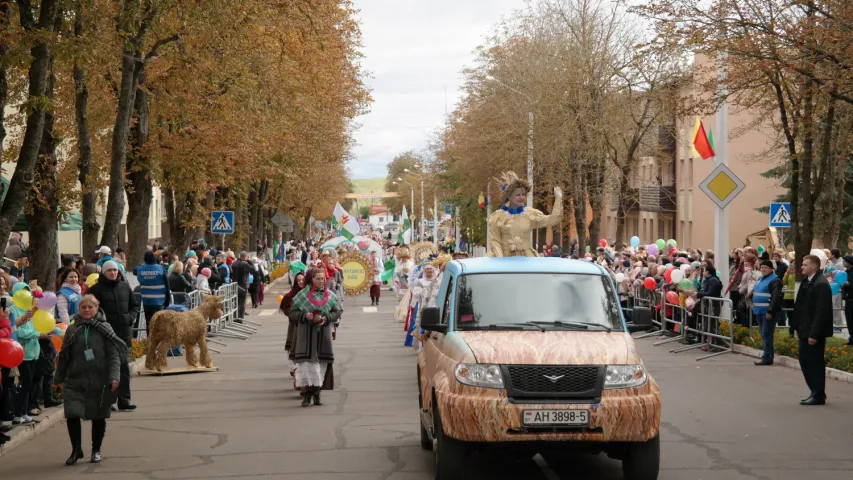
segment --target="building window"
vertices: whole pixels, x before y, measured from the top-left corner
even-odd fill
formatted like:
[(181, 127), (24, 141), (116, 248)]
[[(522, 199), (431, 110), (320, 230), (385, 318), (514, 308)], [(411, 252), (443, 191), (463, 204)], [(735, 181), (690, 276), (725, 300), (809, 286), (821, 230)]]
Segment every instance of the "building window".
[(687, 161), (686, 182), (687, 188), (692, 188), (693, 184), (693, 158), (689, 157)]

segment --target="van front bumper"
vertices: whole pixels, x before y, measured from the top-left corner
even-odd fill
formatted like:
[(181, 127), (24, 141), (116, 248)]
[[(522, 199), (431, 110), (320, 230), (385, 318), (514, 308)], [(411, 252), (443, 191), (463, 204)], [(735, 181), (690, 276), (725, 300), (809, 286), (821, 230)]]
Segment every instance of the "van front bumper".
[[(649, 376), (649, 382), (638, 388), (604, 390), (599, 403), (513, 403), (503, 390), (469, 387), (460, 388), (453, 392), (435, 392), (444, 433), (449, 437), (468, 442), (510, 442), (563, 441), (592, 442), (644, 442), (658, 435), (660, 426), (660, 396), (657, 384)], [(522, 411), (535, 409), (552, 410), (589, 409), (589, 425), (581, 427), (530, 427), (522, 424)]]

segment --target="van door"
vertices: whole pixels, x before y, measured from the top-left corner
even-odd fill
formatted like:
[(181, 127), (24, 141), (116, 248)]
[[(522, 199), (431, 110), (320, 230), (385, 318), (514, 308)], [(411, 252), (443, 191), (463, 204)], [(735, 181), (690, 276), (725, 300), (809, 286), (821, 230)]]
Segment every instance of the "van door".
[[(424, 389), (431, 388), (433, 385), (439, 358), (443, 356), (441, 352), (441, 347), (443, 342), (444, 334), (436, 332), (429, 332), (429, 336), (424, 343), (424, 355), (425, 363), (423, 373), (427, 378), (427, 381), (422, 383)], [(445, 272), (437, 298), (437, 306), (440, 310), (441, 323), (448, 325), (450, 321), (450, 316), (453, 310), (451, 306), (453, 297), (452, 293), (455, 282), (452, 274)], [(428, 390), (422, 393), (426, 405), (431, 397)]]

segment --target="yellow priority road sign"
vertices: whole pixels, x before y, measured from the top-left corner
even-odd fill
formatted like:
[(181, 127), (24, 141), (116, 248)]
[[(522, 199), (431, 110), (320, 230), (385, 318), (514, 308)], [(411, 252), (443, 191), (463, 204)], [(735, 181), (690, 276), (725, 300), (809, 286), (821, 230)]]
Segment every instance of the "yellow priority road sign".
[(726, 207), (745, 187), (745, 184), (725, 165), (720, 164), (699, 185), (700, 189), (721, 209)]

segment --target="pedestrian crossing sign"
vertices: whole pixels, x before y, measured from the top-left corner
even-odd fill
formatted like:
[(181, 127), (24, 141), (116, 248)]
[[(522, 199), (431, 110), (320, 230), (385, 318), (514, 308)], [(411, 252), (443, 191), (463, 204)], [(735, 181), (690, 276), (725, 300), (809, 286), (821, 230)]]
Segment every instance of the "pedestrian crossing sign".
[(211, 233), (216, 234), (234, 234), (234, 211), (215, 211), (211, 213)]
[(770, 204), (769, 214), (770, 212), (770, 227), (791, 227), (791, 202), (775, 202)]

